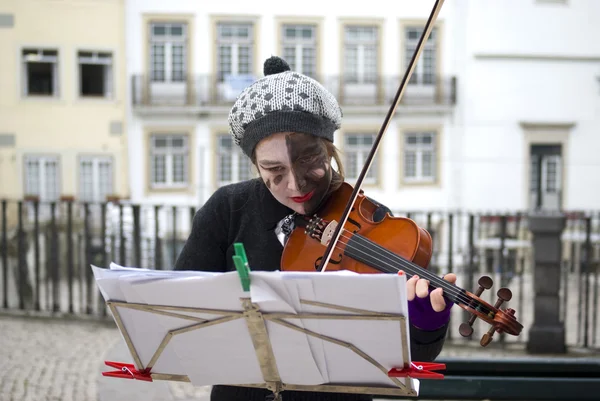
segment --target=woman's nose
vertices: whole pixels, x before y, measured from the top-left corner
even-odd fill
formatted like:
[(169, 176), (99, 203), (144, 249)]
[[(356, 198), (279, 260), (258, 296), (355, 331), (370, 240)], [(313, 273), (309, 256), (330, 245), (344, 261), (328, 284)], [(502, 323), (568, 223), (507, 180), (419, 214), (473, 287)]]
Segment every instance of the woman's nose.
[(290, 171), (288, 174), (288, 181), (287, 179), (288, 185), (288, 189), (293, 191), (298, 190), (297, 181), (296, 183), (296, 178), (293, 172)]
[(302, 191), (302, 190), (306, 185), (306, 180), (301, 178), (297, 178), (295, 174), (291, 171), (289, 172), (288, 183), (288, 189), (293, 190)]

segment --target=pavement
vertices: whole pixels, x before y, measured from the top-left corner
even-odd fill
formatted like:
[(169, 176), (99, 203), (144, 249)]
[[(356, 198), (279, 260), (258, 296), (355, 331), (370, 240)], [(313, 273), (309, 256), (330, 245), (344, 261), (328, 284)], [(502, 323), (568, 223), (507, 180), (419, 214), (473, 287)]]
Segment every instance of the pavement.
[[(209, 387), (195, 388), (189, 383), (162, 381), (148, 382), (105, 377), (100, 372), (113, 369), (103, 363), (107, 360), (131, 363), (131, 357), (119, 332), (114, 324), (90, 319), (62, 319), (42, 317), (18, 316), (11, 314), (0, 314), (0, 401), (189, 401), (196, 400), (209, 401)], [(513, 344), (504, 349), (496, 348), (484, 349), (478, 346), (455, 346), (448, 343), (441, 356), (458, 356), (489, 357), (524, 356), (522, 345)]]

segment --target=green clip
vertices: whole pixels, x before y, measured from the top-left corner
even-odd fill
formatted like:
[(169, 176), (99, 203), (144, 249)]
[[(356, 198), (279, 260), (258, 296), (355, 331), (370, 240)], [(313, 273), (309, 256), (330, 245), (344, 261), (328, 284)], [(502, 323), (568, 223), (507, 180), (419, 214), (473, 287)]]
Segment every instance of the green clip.
[(242, 243), (235, 243), (234, 245), (235, 253), (232, 257), (240, 278), (242, 285), (243, 290), (246, 292), (250, 291), (250, 279), (249, 274), (250, 270), (247, 258), (244, 247)]

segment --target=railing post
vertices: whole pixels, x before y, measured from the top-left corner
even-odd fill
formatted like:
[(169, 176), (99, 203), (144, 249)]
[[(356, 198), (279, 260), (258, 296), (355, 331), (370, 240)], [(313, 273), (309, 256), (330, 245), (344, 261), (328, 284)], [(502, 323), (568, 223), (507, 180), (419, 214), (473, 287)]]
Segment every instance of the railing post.
[(2, 243), (1, 247), (2, 251), (2, 265), (3, 287), (3, 308), (8, 309), (8, 252), (7, 229), (7, 200), (2, 199)]
[(532, 242), (534, 257), (533, 275), (534, 305), (534, 322), (529, 331), (529, 338), (526, 350), (531, 353), (566, 353), (565, 329), (564, 322), (560, 322), (560, 295), (559, 297), (561, 274), (562, 246), (561, 236), (565, 226), (566, 219), (564, 215), (558, 214), (532, 213), (529, 217), (529, 226), (533, 236)]
[(135, 252), (134, 253), (134, 265), (139, 268), (141, 268), (142, 261), (141, 246), (141, 237), (140, 214), (140, 205), (134, 204), (136, 205), (132, 205), (133, 217), (133, 244)]

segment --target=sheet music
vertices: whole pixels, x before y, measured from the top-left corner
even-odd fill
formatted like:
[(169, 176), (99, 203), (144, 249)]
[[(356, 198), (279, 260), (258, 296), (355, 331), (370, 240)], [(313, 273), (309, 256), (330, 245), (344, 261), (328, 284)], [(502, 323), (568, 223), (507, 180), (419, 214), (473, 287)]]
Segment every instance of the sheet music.
[[(347, 272), (306, 273), (300, 272), (250, 272), (251, 285), (249, 293), (243, 291), (237, 272), (217, 273), (170, 271), (158, 271), (123, 267), (111, 263), (110, 270), (92, 266), (96, 281), (105, 300), (121, 301), (146, 305), (200, 308), (222, 310), (222, 314), (197, 313), (188, 311), (171, 311), (183, 315), (199, 317), (211, 321), (238, 313), (237, 319), (204, 327), (198, 322), (123, 307), (118, 309), (126, 329), (144, 366), (149, 362), (163, 339), (170, 331), (190, 327), (191, 330), (173, 335), (152, 369), (152, 372), (187, 375), (194, 385), (265, 383), (263, 377), (247, 324), (242, 314), (244, 310), (239, 298), (250, 297), (266, 317), (276, 313), (294, 315), (308, 313), (351, 315), (355, 313), (322, 306), (309, 305), (300, 301), (317, 302), (368, 311), (407, 316), (406, 276), (379, 274), (370, 275)], [(336, 384), (395, 386), (383, 371), (345, 345), (325, 340), (329, 338), (353, 345), (382, 365), (384, 371), (404, 365), (404, 351), (410, 356), (410, 349), (404, 350), (400, 324), (404, 324), (408, 339), (408, 321), (389, 320), (289, 318), (281, 320), (327, 338), (321, 338), (287, 327), (267, 318), (265, 323), (281, 379), (284, 383), (303, 385)], [(419, 383), (413, 379), (413, 387)]]

